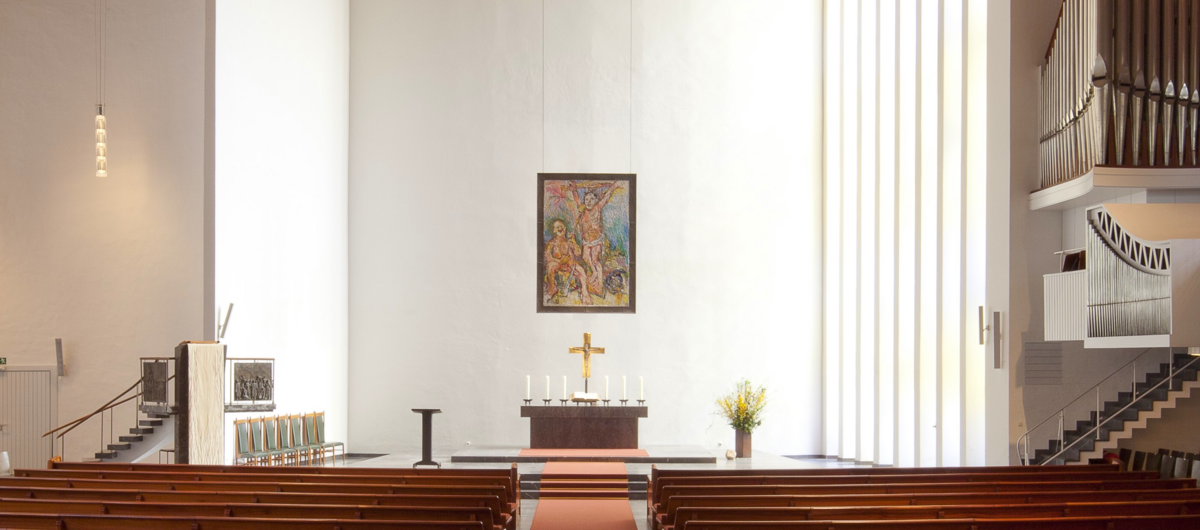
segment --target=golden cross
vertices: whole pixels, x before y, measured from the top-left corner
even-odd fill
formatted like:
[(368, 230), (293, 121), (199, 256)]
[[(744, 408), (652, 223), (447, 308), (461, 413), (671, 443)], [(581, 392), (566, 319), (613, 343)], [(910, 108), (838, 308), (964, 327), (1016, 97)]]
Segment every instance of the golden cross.
[(583, 367), (582, 376), (586, 379), (590, 378), (591, 370), (591, 354), (605, 354), (605, 349), (601, 347), (592, 347), (590, 342), (591, 338), (590, 333), (584, 333), (584, 343), (582, 347), (573, 347), (569, 348), (569, 353), (574, 354), (583, 354)]

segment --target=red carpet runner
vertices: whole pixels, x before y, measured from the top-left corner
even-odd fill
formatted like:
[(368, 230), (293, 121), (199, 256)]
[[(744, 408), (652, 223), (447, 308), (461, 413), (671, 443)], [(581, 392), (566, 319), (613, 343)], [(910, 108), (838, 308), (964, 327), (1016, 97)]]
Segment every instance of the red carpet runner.
[(542, 474), (538, 504), (534, 514), (531, 530), (636, 530), (636, 524), (628, 497), (628, 482), (624, 463), (551, 462), (546, 464)]

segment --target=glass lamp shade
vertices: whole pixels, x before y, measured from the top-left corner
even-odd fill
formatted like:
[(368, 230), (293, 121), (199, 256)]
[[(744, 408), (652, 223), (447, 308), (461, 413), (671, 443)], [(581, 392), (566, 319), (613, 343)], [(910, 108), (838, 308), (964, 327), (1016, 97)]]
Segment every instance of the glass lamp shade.
[(95, 139), (96, 141), (96, 177), (107, 177), (107, 146), (106, 117), (102, 114), (97, 114), (95, 119), (96, 125)]

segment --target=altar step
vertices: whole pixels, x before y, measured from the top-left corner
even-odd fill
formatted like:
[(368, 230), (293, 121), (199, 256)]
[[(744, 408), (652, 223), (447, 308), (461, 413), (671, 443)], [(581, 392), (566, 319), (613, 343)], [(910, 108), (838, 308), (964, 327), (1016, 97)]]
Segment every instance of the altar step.
[[(569, 468), (550, 465), (540, 474), (525, 474), (520, 477), (522, 497), (528, 499), (551, 498), (598, 499), (645, 499), (649, 477), (643, 474), (631, 474), (614, 472), (625, 466), (617, 464), (615, 469), (612, 464), (588, 464), (572, 463)], [(593, 468), (590, 473), (588, 468)]]

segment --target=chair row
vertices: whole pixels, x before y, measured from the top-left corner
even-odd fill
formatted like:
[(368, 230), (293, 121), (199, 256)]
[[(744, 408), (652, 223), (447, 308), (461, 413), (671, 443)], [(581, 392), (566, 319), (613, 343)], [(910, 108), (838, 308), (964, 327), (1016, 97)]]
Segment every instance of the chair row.
[(1127, 449), (1120, 449), (1118, 455), (1122, 468), (1129, 471), (1150, 471), (1158, 473), (1162, 478), (1185, 478), (1200, 479), (1200, 458), (1197, 454), (1161, 449), (1156, 453), (1148, 453)]
[(325, 463), (326, 456), (331, 456), (336, 460), (337, 450), (341, 448), (343, 465), (345, 461), (345, 448), (343, 442), (327, 441), (325, 437), (325, 412), (316, 412), (309, 414), (298, 414), (239, 419), (233, 422), (237, 436), (237, 449), (234, 464), (257, 465), (292, 465)]

